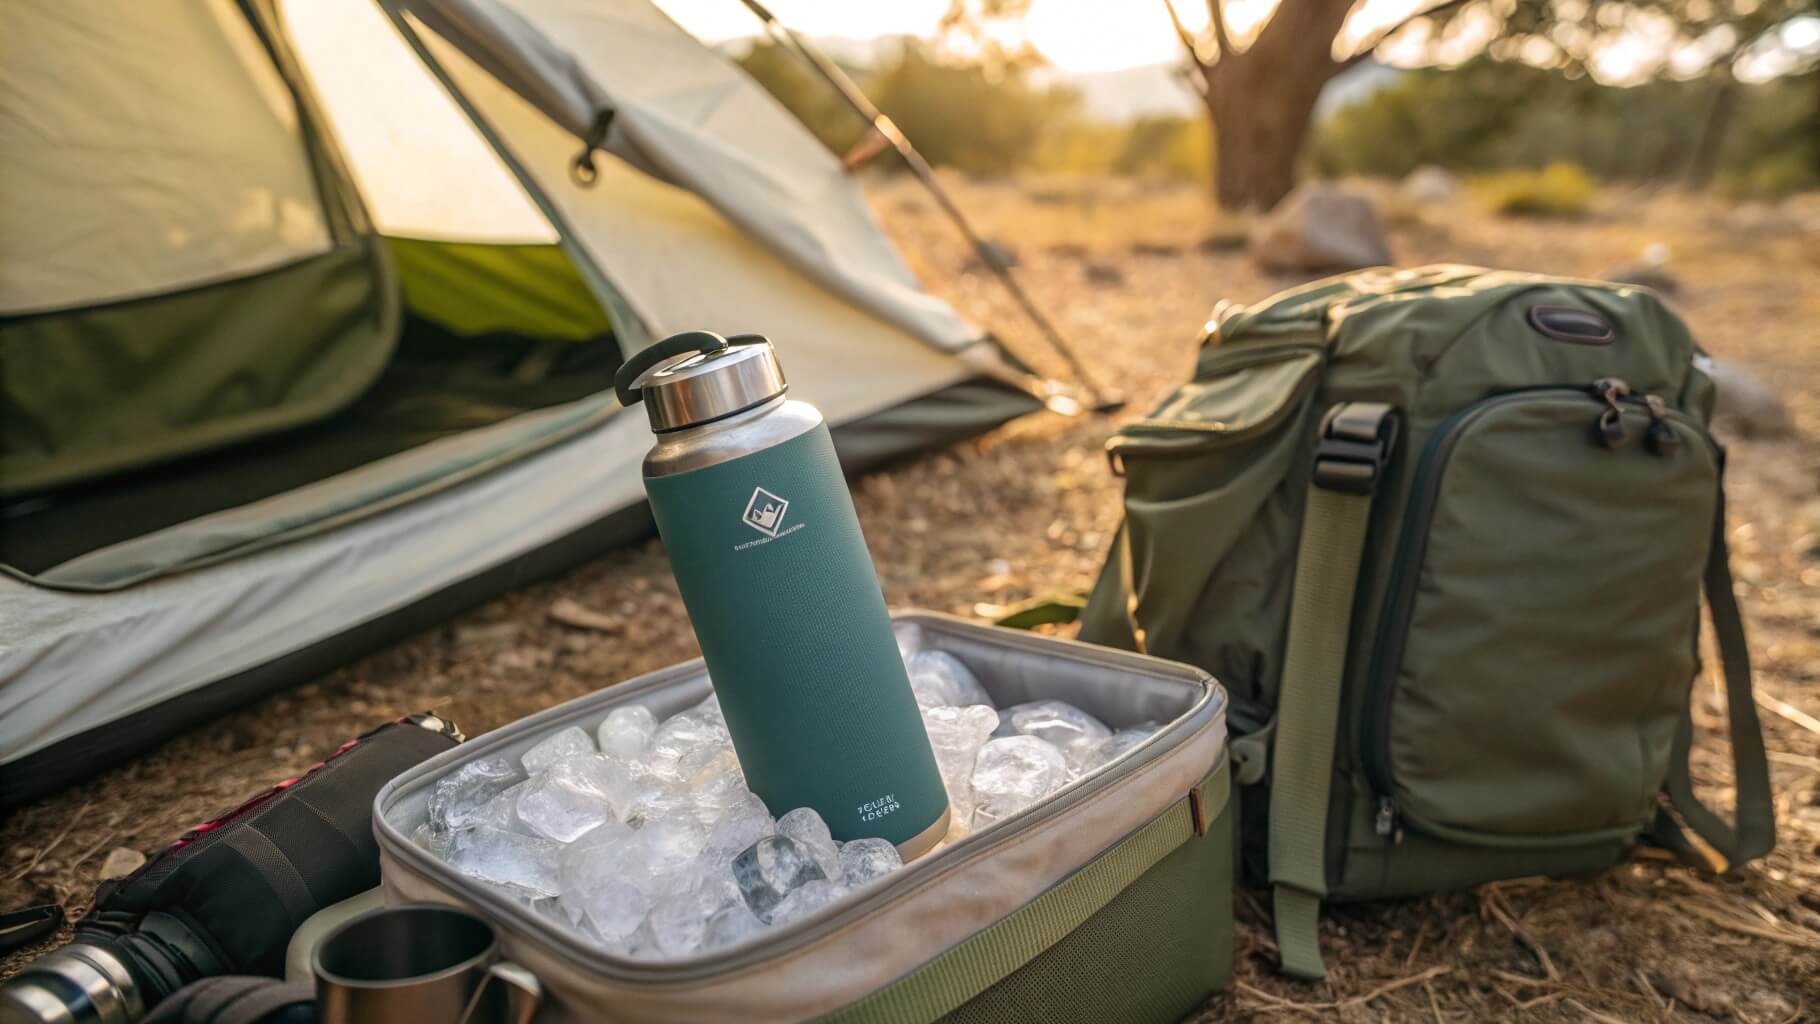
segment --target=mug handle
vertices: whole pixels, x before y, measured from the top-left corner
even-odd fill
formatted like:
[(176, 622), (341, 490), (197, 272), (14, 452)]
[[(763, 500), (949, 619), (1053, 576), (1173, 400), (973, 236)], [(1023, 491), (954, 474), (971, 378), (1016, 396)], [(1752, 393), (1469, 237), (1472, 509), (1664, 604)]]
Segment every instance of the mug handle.
[(541, 984), (531, 971), (509, 961), (499, 960), (489, 966), (487, 975), (476, 988), (457, 1024), (469, 1024), (489, 985), (495, 981), (507, 986), (505, 1024), (529, 1024), (541, 1003), (542, 993)]

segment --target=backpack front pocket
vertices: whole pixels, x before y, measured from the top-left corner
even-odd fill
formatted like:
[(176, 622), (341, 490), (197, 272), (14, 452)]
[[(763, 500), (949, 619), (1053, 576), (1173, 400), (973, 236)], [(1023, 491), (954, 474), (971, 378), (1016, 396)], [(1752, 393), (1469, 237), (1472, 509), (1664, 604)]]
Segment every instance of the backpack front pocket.
[(1204, 667), (1215, 674), (1235, 697), (1235, 716), (1251, 724), (1273, 703), (1279, 657), (1273, 638), (1287, 610), (1289, 584), (1280, 567), (1292, 554), (1302, 490), (1297, 469), (1307, 463), (1322, 350), (1316, 343), (1273, 343), (1227, 349), (1209, 360), (1197, 379), (1168, 396), (1151, 415), (1128, 425), (1107, 444), (1114, 466), (1127, 477), (1125, 522), (1096, 595), (1083, 617), (1082, 640), (1126, 646)]
[(1498, 395), (1460, 411), (1431, 435), (1416, 469), (1360, 715), (1361, 764), (1379, 799), (1378, 832), (1393, 838), (1405, 824), (1443, 839), (1502, 846), (1548, 846), (1627, 837), (1647, 822), (1667, 769), (1672, 738), (1695, 669), (1701, 573), (1712, 533), (1718, 483), (1717, 450), (1698, 425), (1652, 398), (1632, 399), (1603, 382), (1604, 390), (1553, 388)]

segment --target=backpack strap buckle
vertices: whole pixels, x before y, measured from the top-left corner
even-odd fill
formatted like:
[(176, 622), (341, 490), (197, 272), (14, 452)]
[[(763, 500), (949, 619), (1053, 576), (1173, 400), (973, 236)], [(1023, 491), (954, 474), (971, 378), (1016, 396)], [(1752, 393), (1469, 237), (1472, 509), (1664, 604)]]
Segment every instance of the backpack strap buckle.
[(1398, 427), (1396, 408), (1386, 403), (1368, 402), (1347, 402), (1334, 405), (1323, 417), (1312, 478), (1315, 486), (1344, 493), (1368, 495), (1374, 493), (1394, 448)]

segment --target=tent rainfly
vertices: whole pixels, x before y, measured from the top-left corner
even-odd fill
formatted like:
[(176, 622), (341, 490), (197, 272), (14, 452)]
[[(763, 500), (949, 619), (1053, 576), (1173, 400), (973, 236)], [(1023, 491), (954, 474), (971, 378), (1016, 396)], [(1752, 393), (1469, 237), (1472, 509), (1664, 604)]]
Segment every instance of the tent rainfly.
[(643, 0), (143, 0), (12, 0), (0, 8), (0, 804), (33, 798), (259, 694), (302, 681), (498, 591), (650, 532), (639, 474), (649, 428), (612, 398), (611, 376), (626, 354), (679, 329), (766, 333), (777, 343), (794, 393), (823, 409), (850, 470), (980, 432), (1038, 407), (1028, 376), (987, 338), (918, 286), (836, 159), (762, 89)]

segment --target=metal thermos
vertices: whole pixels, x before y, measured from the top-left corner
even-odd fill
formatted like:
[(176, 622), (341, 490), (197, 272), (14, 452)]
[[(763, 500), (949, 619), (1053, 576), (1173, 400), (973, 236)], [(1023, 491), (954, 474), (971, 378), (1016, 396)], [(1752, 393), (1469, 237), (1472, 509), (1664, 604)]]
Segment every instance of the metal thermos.
[(880, 836), (896, 844), (907, 860), (933, 847), (947, 832), (950, 808), (828, 427), (814, 406), (790, 399), (776, 353), (765, 337), (689, 332), (666, 339), (637, 354), (620, 369), (615, 383), (623, 404), (644, 402), (657, 442), (643, 463), (647, 494), (749, 787), (777, 814), (805, 805), (819, 812), (838, 841)]

